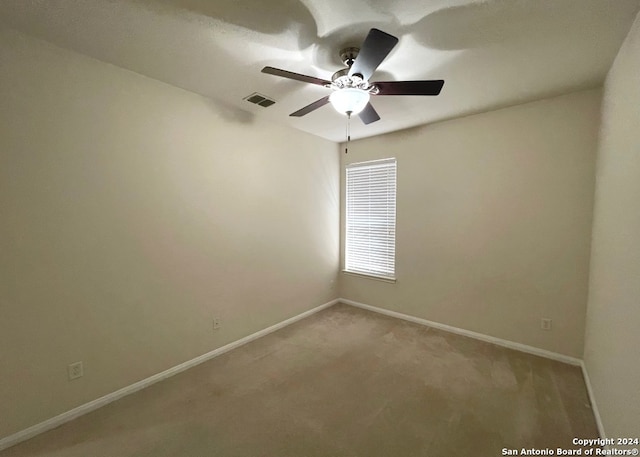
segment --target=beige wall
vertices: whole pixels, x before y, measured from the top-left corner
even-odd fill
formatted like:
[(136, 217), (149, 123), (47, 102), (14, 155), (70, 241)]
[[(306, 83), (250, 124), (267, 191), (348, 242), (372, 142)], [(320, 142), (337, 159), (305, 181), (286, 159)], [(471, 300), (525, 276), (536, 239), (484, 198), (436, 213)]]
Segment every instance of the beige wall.
[(640, 346), (640, 15), (636, 20), (607, 77), (603, 99), (602, 122), (597, 163), (596, 188), (589, 297), (585, 346), (585, 361), (607, 437), (640, 437), (640, 364), (638, 354)]
[[(338, 297), (339, 161), (337, 145), (303, 133), (256, 120), (249, 115), (228, 110), (204, 98), (118, 68), (63, 50), (9, 30), (0, 30), (0, 422), (0, 438)], [(67, 382), (66, 364), (84, 360), (85, 377)], [(221, 317), (222, 329), (212, 332), (212, 316)]]
[[(397, 283), (393, 284), (341, 274), (341, 297), (481, 333), (577, 357), (582, 357), (594, 184), (594, 166), (601, 92), (591, 90), (354, 142), (347, 155), (342, 154), (342, 166), (349, 163), (394, 156), (398, 159), (397, 221)], [(542, 316), (553, 319), (553, 330), (549, 332), (539, 329)]]

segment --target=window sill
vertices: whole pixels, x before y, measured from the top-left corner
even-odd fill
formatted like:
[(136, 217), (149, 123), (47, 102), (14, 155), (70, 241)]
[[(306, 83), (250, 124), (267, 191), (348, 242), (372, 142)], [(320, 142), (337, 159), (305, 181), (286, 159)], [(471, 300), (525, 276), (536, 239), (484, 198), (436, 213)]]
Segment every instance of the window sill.
[(364, 273), (342, 270), (342, 273), (347, 275), (359, 277), (390, 283), (396, 283), (396, 277), (389, 277), (379, 276), (372, 274)]

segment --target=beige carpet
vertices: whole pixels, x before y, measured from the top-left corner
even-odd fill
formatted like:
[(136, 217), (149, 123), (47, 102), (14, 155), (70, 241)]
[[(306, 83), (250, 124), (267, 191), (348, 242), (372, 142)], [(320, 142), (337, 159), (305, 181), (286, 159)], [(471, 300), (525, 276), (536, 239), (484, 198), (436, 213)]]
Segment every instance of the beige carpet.
[(580, 368), (556, 362), (343, 305), (338, 305), (144, 390), (1, 453), (0, 457), (37, 456), (72, 457), (181, 456), (347, 457), (404, 456), (500, 456), (502, 448), (543, 448), (570, 447), (572, 438), (598, 437)]

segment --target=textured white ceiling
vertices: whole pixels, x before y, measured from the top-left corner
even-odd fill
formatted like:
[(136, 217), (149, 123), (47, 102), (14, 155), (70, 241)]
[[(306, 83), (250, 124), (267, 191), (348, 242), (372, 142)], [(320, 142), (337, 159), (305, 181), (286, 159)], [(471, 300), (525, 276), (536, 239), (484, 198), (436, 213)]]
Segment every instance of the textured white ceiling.
[[(371, 100), (382, 119), (365, 127), (357, 118), (351, 123), (352, 139), (365, 137), (598, 85), (603, 80), (639, 8), (639, 0), (179, 0), (1, 0), (0, 17), (6, 25), (64, 47), (220, 101), (223, 113), (243, 122), (258, 115), (334, 141), (344, 141), (346, 120), (328, 105), (301, 118), (290, 118), (288, 114), (328, 94), (329, 89), (260, 73), (261, 67), (268, 65), (327, 79), (342, 66), (336, 53), (346, 45), (359, 45), (372, 26), (397, 36), (401, 40), (371, 80), (445, 79), (445, 85), (439, 97), (375, 97)], [(263, 108), (241, 100), (252, 92), (260, 92), (278, 101), (271, 108)]]

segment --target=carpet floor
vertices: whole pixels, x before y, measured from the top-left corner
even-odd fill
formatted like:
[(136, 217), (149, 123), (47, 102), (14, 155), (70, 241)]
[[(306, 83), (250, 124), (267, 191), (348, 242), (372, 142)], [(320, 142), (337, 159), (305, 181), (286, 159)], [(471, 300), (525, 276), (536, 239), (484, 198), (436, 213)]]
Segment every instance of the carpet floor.
[(597, 438), (598, 434), (580, 368), (340, 304), (113, 403), (0, 453), (0, 457), (125, 457), (204, 456), (280, 457), (501, 456), (503, 449), (571, 447), (572, 438)]

